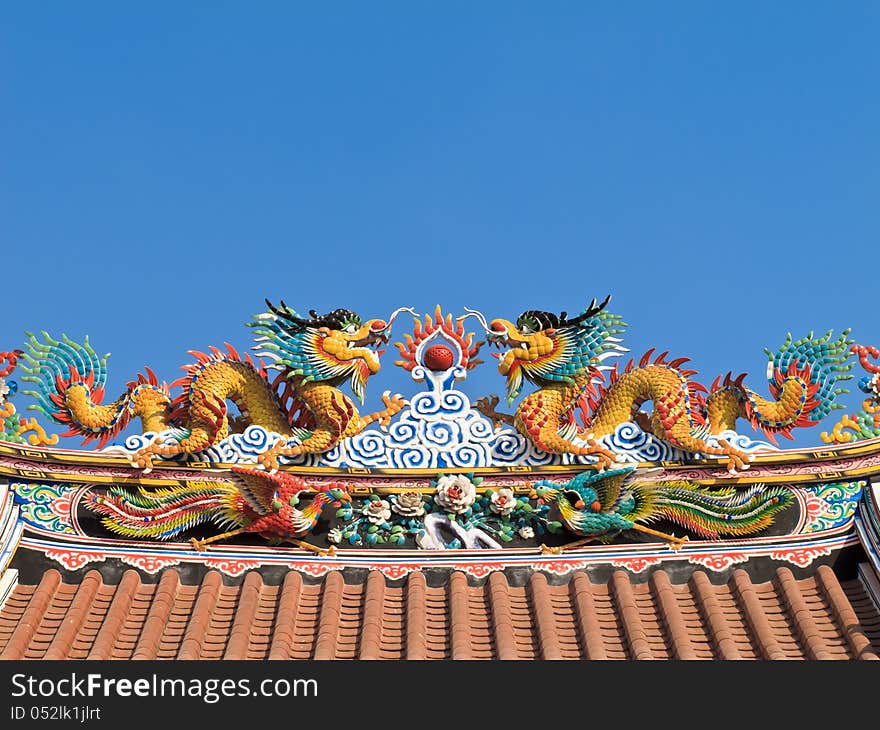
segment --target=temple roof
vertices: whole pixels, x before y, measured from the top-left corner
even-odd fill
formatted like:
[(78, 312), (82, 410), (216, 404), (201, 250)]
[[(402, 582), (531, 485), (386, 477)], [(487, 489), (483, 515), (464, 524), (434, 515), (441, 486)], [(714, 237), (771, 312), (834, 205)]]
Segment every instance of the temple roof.
[(256, 570), (232, 584), (217, 571), (208, 571), (197, 584), (186, 584), (177, 569), (164, 569), (157, 581), (145, 582), (136, 570), (127, 570), (116, 583), (105, 583), (100, 572), (91, 569), (74, 582), (53, 568), (45, 572), (38, 584), (17, 585), (0, 614), (0, 659), (711, 659), (877, 659), (880, 651), (880, 615), (859, 576), (843, 578), (827, 564), (798, 579), (789, 567), (778, 567), (770, 580), (753, 580), (745, 569), (735, 569), (724, 582), (703, 570), (694, 570), (684, 583), (664, 569), (639, 582), (625, 570), (614, 571), (607, 582), (593, 583), (585, 571), (577, 571), (562, 583), (535, 571), (526, 577), (498, 571), (477, 582), (458, 571), (429, 574), (415, 572), (396, 582), (374, 571), (361, 581), (334, 571), (312, 580), (293, 570), (271, 584)]
[[(176, 396), (149, 371), (130, 383), (119, 408), (99, 410), (107, 370), (87, 341), (30, 337), (25, 349), (0, 353), (7, 376), (20, 358), (39, 412), (100, 446), (97, 450), (55, 448), (58, 439), (5, 403), (0, 442), (0, 659), (877, 659), (880, 645), (880, 397), (876, 348), (852, 347), (846, 335), (787, 339), (767, 363), (769, 402), (729, 375), (705, 388), (680, 359), (649, 353), (619, 369), (599, 363), (620, 353), (621, 318), (603, 311), (607, 300), (574, 318), (528, 309), (516, 323), (479, 314), (416, 316), (397, 362), (421, 389), (408, 399), (385, 392), (382, 410), (364, 416), (337, 386), (347, 379), (358, 397), (379, 357), (365, 346), (385, 344), (396, 315), (364, 322), (347, 309), (305, 319), (283, 304), (256, 318), (257, 341), (284, 376), (270, 380), (264, 367), (234, 350), (196, 353)], [(527, 380), (536, 387), (511, 414), (496, 411), (497, 395), (474, 401), (460, 388), (482, 345), (462, 324), (474, 316), (489, 342), (500, 347), (510, 400)], [(860, 413), (841, 418), (819, 448), (780, 450), (774, 439), (829, 415), (853, 364), (853, 353), (871, 375), (858, 386), (870, 396)], [(739, 418), (764, 431), (773, 444), (731, 430)], [(103, 448), (138, 413), (143, 431)], [(639, 411), (650, 381), (654, 413)], [(320, 392), (303, 385), (327, 380)], [(227, 399), (240, 411), (230, 419)]]

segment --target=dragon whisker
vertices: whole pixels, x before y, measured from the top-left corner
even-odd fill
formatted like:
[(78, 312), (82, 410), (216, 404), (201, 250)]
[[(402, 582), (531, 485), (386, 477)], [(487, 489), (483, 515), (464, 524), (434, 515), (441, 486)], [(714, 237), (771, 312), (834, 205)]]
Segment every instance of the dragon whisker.
[(467, 314), (457, 317), (456, 320), (459, 324), (470, 317), (477, 319), (479, 323), (488, 334), (496, 334), (489, 327), (485, 316), (479, 310), (471, 309), (467, 307), (463, 307)]
[(403, 312), (407, 312), (414, 316), (415, 318), (419, 318), (421, 316), (411, 307), (400, 307), (393, 312), (390, 316), (387, 322), (387, 327), (390, 328), (396, 318), (399, 314)]

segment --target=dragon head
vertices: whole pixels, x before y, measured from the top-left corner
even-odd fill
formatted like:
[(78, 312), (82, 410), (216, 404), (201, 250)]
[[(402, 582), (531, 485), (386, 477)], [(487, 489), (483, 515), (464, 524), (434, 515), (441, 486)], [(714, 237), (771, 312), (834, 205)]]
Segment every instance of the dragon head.
[(267, 300), (268, 311), (257, 316), (248, 324), (256, 328), (258, 354), (275, 362), (268, 367), (287, 371), (289, 378), (297, 378), (303, 383), (319, 381), (335, 387), (350, 379), (354, 394), (363, 403), (366, 380), (380, 369), (379, 357), (384, 350), (376, 350), (377, 346), (387, 343), (394, 318), (402, 309), (396, 310), (388, 320), (374, 319), (363, 321), (356, 312), (339, 308), (321, 316), (311, 309), (309, 318), (301, 317), (281, 300), (279, 308)]
[(598, 364), (606, 358), (619, 355), (624, 350), (615, 336), (623, 331), (624, 325), (620, 317), (603, 311), (610, 300), (610, 295), (597, 305), (595, 300), (577, 317), (569, 319), (564, 311), (560, 315), (540, 310), (526, 310), (514, 322), (499, 317), (487, 323), (482, 314), (468, 309), (469, 315), (477, 316), (486, 331), (488, 344), (508, 350), (499, 356), (499, 372), (507, 378), (507, 402), (512, 402), (521, 391), (524, 378), (542, 388), (554, 383), (575, 384), (589, 377), (591, 372), (605, 369)]

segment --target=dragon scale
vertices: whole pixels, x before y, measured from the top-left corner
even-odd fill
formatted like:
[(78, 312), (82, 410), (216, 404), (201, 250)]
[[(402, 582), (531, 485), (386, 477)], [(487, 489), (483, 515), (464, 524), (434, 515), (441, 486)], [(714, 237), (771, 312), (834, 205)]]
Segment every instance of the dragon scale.
[[(734, 429), (738, 419), (744, 418), (774, 441), (780, 435), (790, 438), (792, 428), (813, 425), (839, 406), (834, 399), (846, 390), (835, 385), (850, 378), (851, 363), (847, 363), (848, 329), (833, 340), (830, 331), (818, 339), (811, 334), (796, 341), (789, 335), (776, 353), (767, 350), (770, 398), (765, 398), (742, 384), (744, 376), (717, 378), (710, 389), (691, 379), (695, 371), (683, 369), (686, 357), (666, 363), (665, 352), (651, 361), (651, 350), (636, 365), (631, 360), (622, 372), (601, 363), (624, 352), (617, 337), (625, 327), (620, 317), (604, 311), (610, 297), (597, 307), (595, 299), (580, 316), (572, 318), (538, 310), (527, 310), (514, 323), (502, 318), (488, 322), (478, 313), (490, 343), (508, 349), (499, 356), (499, 372), (507, 378), (509, 403), (520, 393), (525, 379), (535, 384), (538, 389), (524, 397), (512, 417), (496, 412), (497, 397), (478, 400), (476, 407), (497, 422), (508, 422), (545, 452), (595, 456), (600, 469), (611, 465), (614, 455), (595, 441), (612, 433), (620, 424), (634, 420), (673, 446), (689, 452), (725, 458), (729, 471), (748, 468), (749, 456), (721, 438), (711, 445), (706, 437)], [(648, 400), (654, 407), (648, 423), (638, 409)]]
[[(24, 355), (26, 379), (34, 384), (35, 409), (68, 426), (67, 435), (81, 435), (87, 440), (99, 438), (101, 446), (123, 430), (133, 417), (141, 419), (144, 432), (173, 431), (174, 443), (155, 442), (132, 457), (133, 464), (149, 472), (154, 457), (196, 453), (215, 445), (234, 431), (252, 423), (284, 437), (260, 457), (262, 467), (276, 469), (278, 457), (325, 451), (376, 421), (384, 423), (404, 406), (403, 398), (383, 394), (384, 409), (362, 417), (353, 401), (338, 388), (349, 379), (356, 397), (362, 402), (366, 380), (380, 369), (378, 355), (369, 346), (387, 341), (392, 320), (375, 319), (362, 322), (357, 314), (340, 308), (328, 314), (302, 318), (283, 303), (279, 309), (267, 302), (270, 311), (256, 316), (249, 325), (256, 328), (258, 353), (270, 361), (279, 375), (270, 383), (266, 368), (246, 354), (243, 358), (227, 343), (227, 353), (211, 347), (211, 355), (191, 350), (197, 362), (184, 366), (185, 375), (170, 385), (159, 384), (151, 371), (137, 377), (117, 400), (103, 405), (107, 355), (99, 358), (86, 340), (80, 345), (64, 335), (59, 342), (44, 332), (42, 342), (30, 334)], [(234, 403), (241, 413), (235, 420), (229, 417), (227, 401)], [(183, 390), (173, 401), (169, 393), (177, 385)], [(295, 436), (299, 444), (286, 448), (285, 441)]]

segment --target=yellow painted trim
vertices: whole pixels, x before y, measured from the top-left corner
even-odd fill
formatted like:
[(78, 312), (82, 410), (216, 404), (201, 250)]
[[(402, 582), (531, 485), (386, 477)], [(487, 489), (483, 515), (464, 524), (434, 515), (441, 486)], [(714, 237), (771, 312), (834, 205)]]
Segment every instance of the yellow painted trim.
[[(0, 463), (0, 475), (35, 480), (103, 484), (130, 484), (155, 487), (181, 485), (182, 481), (161, 476), (163, 471), (210, 472), (221, 480), (232, 467), (242, 465), (201, 462), (173, 463), (157, 463), (150, 475), (139, 475), (126, 458), (89, 452), (62, 452), (0, 442), (0, 456), (10, 456), (27, 462), (31, 468), (16, 468)], [(524, 480), (588, 470), (590, 466), (574, 464), (545, 466), (509, 466), (472, 468), (414, 469), (306, 467), (282, 467), (282, 471), (306, 476), (359, 477), (376, 477), (397, 479), (433, 478), (440, 474), (472, 474), (478, 477), (523, 474)], [(817, 448), (783, 454), (768, 454), (756, 456), (752, 466), (775, 466), (819, 463), (830, 460), (859, 458), (880, 453), (880, 438), (832, 448)], [(815, 473), (753, 476), (750, 470), (729, 477), (696, 479), (694, 483), (710, 486), (721, 485), (745, 485), (757, 483), (813, 483), (858, 478), (880, 473), (880, 465)], [(48, 473), (39, 467), (48, 463), (76, 467), (114, 467), (128, 469), (132, 475), (116, 477), (103, 475)], [(641, 462), (636, 467), (662, 467), (674, 478), (675, 471), (713, 468), (708, 460)], [(375, 490), (380, 493), (401, 492), (406, 488), (380, 487)]]

